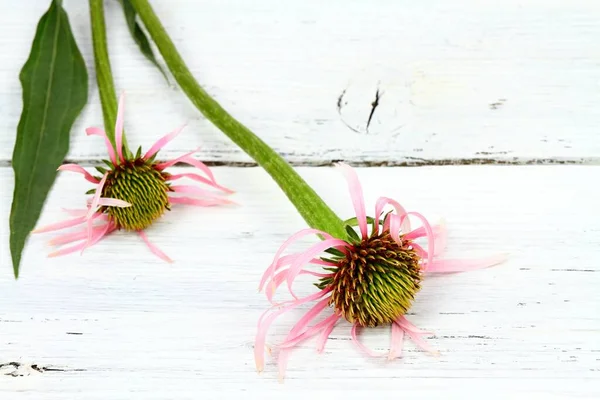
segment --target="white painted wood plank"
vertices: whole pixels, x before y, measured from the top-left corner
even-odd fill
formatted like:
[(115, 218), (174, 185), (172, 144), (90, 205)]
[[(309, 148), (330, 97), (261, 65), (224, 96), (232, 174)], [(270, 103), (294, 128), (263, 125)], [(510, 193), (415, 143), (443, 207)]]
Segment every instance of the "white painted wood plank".
[[(135, 235), (121, 234), (109, 238), (80, 255), (47, 260), (49, 234), (32, 238), (25, 253), (21, 280), (12, 280), (8, 251), (7, 219), (12, 185), (12, 171), (0, 168), (2, 227), (0, 231), (0, 363), (16, 362), (66, 370), (40, 373), (21, 368), (25, 377), (0, 376), (0, 399), (154, 399), (240, 398), (311, 398), (322, 394), (332, 398), (495, 398), (551, 399), (600, 397), (599, 284), (600, 192), (596, 186), (600, 166), (522, 167), (462, 167), (358, 169), (370, 206), (380, 194), (390, 196), (430, 217), (445, 215), (450, 229), (449, 255), (473, 256), (508, 251), (511, 261), (492, 269), (427, 279), (409, 316), (417, 325), (437, 332), (431, 343), (443, 353), (439, 358), (427, 356), (407, 341), (404, 359), (393, 362), (365, 358), (351, 344), (348, 324), (342, 323), (334, 331), (323, 355), (316, 356), (311, 340), (292, 353), (285, 385), (277, 384), (276, 367), (270, 358), (263, 375), (255, 374), (252, 350), (256, 321), (268, 303), (256, 291), (259, 277), (283, 239), (305, 225), (277, 188), (261, 169), (214, 168), (217, 179), (238, 190), (239, 207), (203, 209), (175, 208), (147, 232), (152, 240), (177, 261), (169, 266), (152, 257)], [(344, 218), (353, 213), (340, 172), (328, 168), (301, 168), (300, 172)], [(61, 173), (40, 222), (52, 222), (61, 217), (60, 207), (77, 207), (87, 186), (79, 177)], [(386, 329), (364, 330), (363, 340), (376, 350), (385, 351), (390, 337)], [(267, 340), (278, 343), (301, 311), (276, 323)]]
[[(478, 0), (440, 1), (297, 1), (284, 3), (274, 0), (241, 1), (153, 0), (153, 4), (196, 77), (224, 106), (293, 162), (317, 163), (340, 159), (362, 162), (414, 162), (482, 158), (524, 162), (534, 159), (597, 162), (600, 149), (597, 133), (600, 122), (600, 54), (597, 44), (600, 39), (600, 4), (596, 0), (483, 2)], [(247, 157), (204, 120), (175, 87), (168, 88), (161, 76), (138, 52), (127, 31), (117, 1), (106, 3), (111, 52), (118, 90), (129, 92), (127, 126), (131, 143), (149, 145), (156, 137), (189, 120), (189, 128), (168, 150), (175, 153), (202, 145), (202, 158), (211, 161), (250, 161)], [(48, 0), (0, 3), (0, 44), (3, 56), (0, 65), (0, 132), (0, 160), (9, 160), (22, 103), (17, 75), (27, 56), (36, 21), (47, 6)], [(76, 125), (70, 158), (78, 160), (97, 159), (101, 154), (95, 141), (84, 138), (83, 127), (102, 123), (96, 89), (91, 90), (91, 102)], [(93, 76), (87, 1), (65, 1), (79, 43)], [(363, 131), (378, 86), (383, 94), (369, 133)], [(336, 108), (337, 99), (345, 89), (341, 119)], [(360, 131), (352, 132), (341, 120)]]

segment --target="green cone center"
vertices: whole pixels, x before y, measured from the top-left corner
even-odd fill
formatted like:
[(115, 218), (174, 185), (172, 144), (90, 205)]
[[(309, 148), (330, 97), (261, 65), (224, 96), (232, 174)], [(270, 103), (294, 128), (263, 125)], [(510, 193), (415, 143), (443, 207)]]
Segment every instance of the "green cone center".
[(113, 207), (106, 207), (108, 214), (118, 227), (127, 230), (143, 230), (149, 226), (169, 208), (169, 202), (167, 193), (170, 189), (165, 180), (165, 176), (151, 164), (140, 158), (132, 161), (127, 161), (110, 171), (101, 196), (123, 200), (133, 205), (125, 208)]
[(319, 288), (331, 288), (331, 296), (330, 305), (349, 322), (358, 324), (365, 327), (372, 327), (392, 322), (400, 316), (404, 315), (411, 305), (415, 295), (420, 288), (421, 274), (419, 263), (419, 257), (410, 246), (411, 242), (407, 240), (400, 245), (393, 240), (387, 231), (380, 235), (375, 235), (347, 248), (350, 252), (347, 256), (336, 259), (337, 267), (332, 269), (333, 276), (320, 280)]

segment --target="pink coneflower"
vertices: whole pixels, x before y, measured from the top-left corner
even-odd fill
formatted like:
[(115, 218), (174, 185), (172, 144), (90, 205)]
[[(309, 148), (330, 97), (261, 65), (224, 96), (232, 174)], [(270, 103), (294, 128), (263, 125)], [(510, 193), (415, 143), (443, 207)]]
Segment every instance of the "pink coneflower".
[[(84, 250), (115, 230), (122, 229), (129, 231), (136, 231), (154, 254), (168, 262), (172, 261), (169, 257), (149, 241), (143, 230), (150, 225), (174, 204), (187, 204), (199, 206), (210, 206), (233, 203), (227, 199), (211, 191), (187, 184), (174, 185), (170, 182), (185, 178), (203, 183), (226, 193), (232, 193), (232, 191), (218, 184), (213, 174), (206, 165), (192, 157), (193, 151), (171, 160), (163, 162), (154, 161), (158, 152), (182, 131), (182, 126), (161, 138), (142, 156), (140, 147), (134, 156), (123, 146), (124, 96), (120, 95), (115, 130), (116, 153), (105, 131), (99, 128), (91, 127), (86, 129), (87, 135), (95, 135), (104, 138), (110, 160), (105, 161), (109, 168), (95, 167), (102, 176), (94, 176), (77, 164), (63, 164), (57, 170), (81, 173), (86, 180), (97, 186), (87, 193), (94, 195), (87, 201), (87, 210), (67, 210), (73, 218), (34, 230), (34, 233), (49, 232), (85, 224), (85, 228), (77, 232), (67, 233), (52, 239), (51, 244), (60, 246), (72, 243), (76, 244), (53, 252), (49, 256), (58, 256)], [(164, 170), (177, 163), (188, 164), (203, 172), (204, 176), (193, 173), (170, 174)], [(100, 225), (94, 225), (94, 221), (100, 221)]]
[[(391, 344), (388, 356), (390, 360), (400, 356), (404, 335), (410, 337), (421, 349), (437, 354), (426, 342), (423, 337), (432, 334), (416, 328), (405, 316), (420, 288), (422, 278), (425, 274), (467, 271), (491, 266), (504, 261), (504, 255), (480, 260), (454, 260), (437, 258), (445, 247), (446, 233), (444, 224), (431, 226), (424, 216), (416, 212), (408, 212), (396, 201), (383, 196), (376, 201), (374, 218), (367, 217), (361, 185), (354, 170), (347, 165), (341, 164), (341, 168), (347, 180), (356, 215), (347, 225), (348, 238), (344, 240), (333, 237), (327, 233), (316, 229), (305, 229), (290, 237), (278, 250), (272, 263), (263, 274), (259, 289), (265, 288), (267, 298), (274, 305), (259, 318), (255, 347), (255, 359), (258, 372), (263, 370), (266, 335), (269, 327), (277, 317), (304, 304), (312, 302), (317, 302), (291, 329), (284, 342), (277, 346), (280, 350), (278, 360), (281, 379), (284, 374), (290, 350), (304, 340), (318, 335), (316, 351), (321, 352), (336, 323), (342, 318), (353, 324), (351, 331), (351, 337), (361, 350), (372, 356), (379, 355), (362, 344), (356, 336), (359, 328), (391, 324)], [(320, 291), (305, 297), (297, 297), (292, 288), (295, 279), (302, 274), (314, 275), (319, 280), (315, 285)], [(305, 251), (284, 255), (286, 248), (294, 242), (309, 235), (316, 235), (322, 240)], [(276, 288), (285, 283), (293, 299), (277, 304), (272, 301)], [(413, 231), (408, 217), (414, 217), (421, 221), (421, 226)], [(306, 269), (310, 265), (321, 267), (320, 272)], [(328, 315), (311, 325), (325, 310)], [(417, 244), (418, 240), (426, 240), (426, 245)], [(387, 206), (392, 206), (392, 211), (384, 212)], [(358, 232), (352, 227), (358, 225)]]

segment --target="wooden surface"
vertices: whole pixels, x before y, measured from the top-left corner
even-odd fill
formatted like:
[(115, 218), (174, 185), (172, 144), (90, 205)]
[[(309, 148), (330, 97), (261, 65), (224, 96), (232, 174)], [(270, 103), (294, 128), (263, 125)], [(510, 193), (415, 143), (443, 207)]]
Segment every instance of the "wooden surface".
[[(388, 1), (283, 2), (159, 1), (152, 2), (197, 77), (226, 107), (284, 155), (343, 218), (353, 216), (343, 179), (329, 164), (342, 159), (358, 166), (370, 210), (379, 195), (390, 196), (434, 219), (444, 216), (449, 226), (449, 255), (475, 257), (508, 251), (509, 262), (484, 271), (428, 278), (411, 311), (411, 321), (436, 333), (429, 341), (443, 353), (439, 358), (428, 356), (407, 340), (404, 358), (392, 362), (364, 357), (350, 341), (349, 325), (341, 322), (319, 356), (310, 340), (292, 353), (285, 384), (278, 384), (276, 366), (270, 357), (263, 375), (255, 373), (252, 349), (257, 319), (268, 303), (256, 290), (259, 278), (282, 241), (305, 224), (269, 177), (260, 168), (244, 166), (249, 159), (192, 109), (185, 97), (139, 56), (127, 32), (117, 2), (107, 2), (107, 19), (117, 86), (128, 93), (126, 125), (130, 143), (146, 145), (186, 120), (191, 124), (160, 156), (166, 158), (202, 145), (201, 159), (227, 165), (213, 168), (218, 179), (236, 190), (237, 207), (207, 208), (177, 207), (147, 231), (151, 240), (177, 261), (170, 266), (153, 257), (136, 235), (115, 234), (84, 253), (48, 260), (50, 234), (31, 237), (24, 254), (21, 280), (13, 281), (8, 248), (8, 221), (13, 185), (10, 158), (21, 106), (18, 72), (28, 53), (35, 24), (47, 6), (47, 1), (0, 2), (0, 112), (0, 287), (0, 399), (81, 399), (314, 398), (452, 398), (595, 399), (600, 397), (600, 212), (598, 128), (600, 124), (600, 5), (593, 1), (416, 2)], [(97, 92), (92, 89), (91, 102), (75, 126), (69, 158), (89, 167), (103, 157), (97, 142), (84, 137), (83, 128), (101, 123)], [(79, 176), (61, 173), (39, 223), (50, 223), (64, 216), (60, 207), (79, 207), (89, 186)], [(86, 2), (64, 0), (73, 28), (90, 69), (92, 62)], [(365, 343), (384, 352), (390, 340), (387, 328), (362, 331)], [(302, 309), (274, 325), (267, 342), (280, 342)], [(384, 94), (369, 133), (363, 128), (378, 86)], [(581, 164), (585, 165), (487, 165), (483, 163)], [(416, 169), (377, 165), (427, 164)], [(344, 89), (341, 112), (335, 105)], [(448, 163), (475, 165), (439, 166)]]

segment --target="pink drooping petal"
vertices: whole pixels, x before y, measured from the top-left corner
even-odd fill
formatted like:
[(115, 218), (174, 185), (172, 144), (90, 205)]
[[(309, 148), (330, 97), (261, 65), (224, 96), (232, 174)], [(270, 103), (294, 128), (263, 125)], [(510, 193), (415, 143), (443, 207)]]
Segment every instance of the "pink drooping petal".
[(124, 115), (125, 107), (124, 100), (125, 96), (123, 92), (119, 97), (118, 104), (118, 108), (115, 126), (115, 141), (117, 153), (121, 162), (125, 162), (125, 159), (123, 155), (123, 135)]
[[(162, 170), (178, 163), (182, 163), (190, 165), (195, 167), (199, 169), (207, 175), (209, 183), (212, 186), (220, 189), (226, 192), (233, 193), (233, 191), (218, 184), (210, 168), (200, 161), (190, 156), (199, 150), (197, 149), (172, 160), (157, 164), (155, 166), (158, 170)], [(195, 178), (191, 178), (201, 181), (200, 177)], [(188, 174), (180, 174), (186, 176)]]
[[(330, 299), (326, 298), (318, 302), (315, 306), (314, 306), (296, 323), (287, 336), (286, 340), (287, 340), (300, 335), (302, 332), (306, 331), (306, 327), (328, 304), (329, 300)], [(285, 348), (280, 351), (278, 362), (279, 366), (279, 379), (283, 380), (287, 366), (287, 362), (289, 357), (290, 350)]]
[(346, 179), (356, 215), (358, 224), (362, 235), (362, 239), (366, 239), (368, 236), (367, 227), (366, 212), (363, 193), (361, 185), (357, 175), (353, 168), (348, 165), (343, 163), (336, 164), (341, 170)]
[[(434, 256), (439, 256), (445, 249), (447, 241), (447, 230), (445, 220), (441, 220), (439, 224), (432, 226), (432, 228), (435, 240), (435, 251)], [(409, 240), (414, 240), (428, 235), (424, 227), (420, 227), (404, 235), (403, 238)]]
[[(402, 219), (399, 215), (390, 214), (387, 218), (389, 223), (389, 231), (390, 235), (395, 242), (399, 245), (402, 246), (402, 241), (400, 237), (400, 230)], [(403, 219), (408, 220), (408, 217)]]
[[(278, 263), (280, 265), (279, 259), (288, 246), (306, 236), (314, 234), (317, 235), (322, 235), (325, 239), (330, 239), (333, 237), (325, 232), (315, 229), (304, 229), (294, 234), (283, 243), (280, 247), (276, 253), (272, 262), (263, 275), (263, 276), (259, 285), (259, 291), (261, 290), (268, 277), (272, 280), (277, 268)], [(292, 256), (287, 256), (286, 260), (291, 260)], [(301, 253), (296, 254), (300, 255)]]
[(99, 180), (93, 176), (87, 171), (82, 167), (76, 164), (63, 164), (57, 169), (60, 171), (69, 171), (83, 174), (85, 179), (92, 183), (97, 184), (99, 183)]
[(114, 150), (112, 145), (108, 137), (105, 132), (101, 129), (96, 127), (90, 127), (86, 129), (86, 133), (88, 136), (93, 135), (100, 136), (104, 138), (106, 147), (107, 147), (107, 151), (111, 162), (115, 165), (118, 165)]
[(399, 325), (404, 331), (413, 333), (421, 335), (434, 335), (434, 333), (430, 331), (426, 331), (416, 327), (416, 326), (409, 321), (406, 317), (402, 316), (399, 316), (395, 321), (395, 323)]
[(292, 302), (291, 304), (274, 312), (268, 310), (259, 318), (255, 342), (254, 351), (256, 367), (259, 372), (263, 370), (264, 366), (264, 355), (266, 336), (269, 327), (277, 317), (288, 311), (308, 302), (317, 300), (327, 295), (331, 291), (327, 290), (323, 290)]
[(403, 316), (400, 316), (395, 322), (415, 343), (419, 347), (423, 350), (435, 355), (439, 355), (439, 351), (436, 350), (427, 343), (421, 336), (428, 335), (432, 334), (429, 332), (422, 331), (417, 328), (411, 323)]
[(154, 254), (163, 260), (169, 263), (173, 263), (173, 260), (171, 259), (163, 252), (156, 246), (150, 242), (145, 233), (146, 232), (139, 230), (141, 231), (137, 231), (139, 235), (153, 254)]
[(331, 239), (327, 239), (314, 245), (304, 252), (299, 255), (291, 264), (289, 273), (286, 278), (289, 293), (295, 298), (297, 297), (292, 290), (292, 285), (295, 279), (298, 275), (303, 266), (310, 262), (313, 258), (321, 253), (325, 250), (334, 247), (348, 245), (344, 240), (333, 238)]
[(96, 211), (103, 188), (104, 185), (107, 179), (108, 173), (109, 172), (106, 172), (97, 187), (94, 195), (91, 201), (89, 210), (88, 211), (87, 216), (86, 214), (87, 219), (91, 218), (92, 216)]
[(397, 323), (393, 322), (391, 325), (391, 334), (390, 349), (388, 357), (389, 360), (392, 360), (396, 358), (401, 356), (403, 344), (404, 336), (404, 331)]
[[(408, 218), (404, 218), (407, 213), (404, 207), (398, 202), (390, 198), (384, 197), (380, 197), (376, 203), (375, 210), (375, 214), (374, 218), (379, 220), (384, 209), (388, 204), (392, 205), (396, 209), (396, 214), (400, 217), (402, 221), (401, 228), (404, 233), (411, 231), (410, 221)], [(378, 229), (379, 224), (376, 225), (377, 234), (379, 232)]]
[[(59, 236), (52, 238), (49, 242), (50, 245), (58, 246), (66, 244), (85, 239), (88, 237), (88, 232), (86, 228), (85, 230), (71, 233), (63, 234)], [(93, 233), (94, 235), (104, 230), (105, 226), (93, 227)]]
[(203, 196), (213, 198), (221, 198), (222, 195), (200, 188), (196, 186), (188, 185), (173, 185), (169, 187), (173, 192), (178, 193), (192, 194), (198, 196)]
[(420, 258), (423, 259), (427, 259), (428, 257), (428, 253), (427, 251), (423, 249), (423, 247), (416, 243), (412, 242), (411, 245), (411, 246), (415, 251)]
[[(270, 285), (268, 285), (271, 290), (266, 290), (266, 296), (269, 302), (273, 303), (273, 297), (277, 288), (285, 281), (288, 273), (289, 273), (289, 268), (279, 272), (274, 276), (273, 280)], [(334, 276), (332, 273), (320, 273), (302, 269), (299, 274), (300, 275), (306, 274), (321, 278)]]
[[(434, 245), (435, 240), (432, 228), (426, 218), (421, 214), (417, 212), (408, 212), (407, 215), (413, 215), (421, 220), (427, 234), (427, 241), (428, 247), (427, 251), (428, 255), (427, 259), (427, 263), (425, 266), (427, 269), (432, 263), (435, 252), (435, 243)], [(408, 219), (408, 217), (405, 218)]]
[[(117, 228), (113, 224), (109, 222), (103, 226), (94, 234), (89, 244), (87, 240), (79, 244), (66, 248), (50, 253), (47, 257), (56, 257), (72, 253), (77, 251), (81, 251), (90, 246), (95, 244)], [(87, 231), (83, 233), (86, 235), (83, 237), (87, 237)]]
[(87, 220), (86, 216), (81, 216), (83, 217), (78, 217), (71, 219), (55, 223), (42, 227), (36, 229), (31, 232), (33, 233), (43, 233), (62, 229), (78, 225), (83, 223)]
[(184, 163), (189, 164), (183, 160), (188, 160), (192, 154), (196, 153), (199, 149), (200, 148), (198, 148), (194, 150), (184, 154), (174, 159), (161, 163), (155, 164), (155, 168), (161, 171), (176, 164), (180, 162)]
[(502, 254), (480, 259), (448, 259), (434, 260), (427, 268), (427, 273), (446, 273), (463, 272), (486, 268), (502, 263), (507, 260), (507, 255)]
[(91, 217), (87, 218), (86, 225), (87, 236), (87, 240), (84, 244), (83, 248), (81, 250), (81, 254), (83, 254), (84, 250), (88, 247), (95, 243), (93, 240), (93, 222), (97, 219), (103, 217), (104, 214), (99, 212), (95, 212)]
[(329, 302), (329, 298), (325, 298), (316, 303), (309, 311), (302, 316), (290, 331), (288, 337), (292, 338), (297, 336), (306, 330), (306, 328), (311, 321), (315, 318), (328, 306)]
[(317, 341), (316, 349), (318, 353), (322, 353), (325, 347), (326, 342), (329, 336), (333, 330), (337, 322), (341, 317), (338, 315), (333, 315), (330, 321), (326, 324)]
[[(340, 317), (335, 314), (333, 314), (328, 317), (317, 323), (311, 327), (300, 333), (295, 336), (288, 336), (285, 341), (278, 346), (283, 349), (291, 348), (297, 345), (303, 341), (308, 339), (314, 336), (331, 325), (335, 324)], [(329, 301), (329, 298), (325, 299), (325, 300)]]
[(147, 160), (153, 156), (180, 133), (186, 125), (186, 123), (161, 138), (156, 142), (153, 145), (145, 154), (143, 158)]
[(225, 198), (221, 198), (217, 197), (209, 199), (197, 199), (189, 197), (179, 197), (169, 196), (168, 199), (171, 204), (182, 204), (199, 206), (204, 207), (208, 207), (220, 205), (230, 204), (234, 204), (236, 203)]
[(196, 174), (190, 173), (183, 173), (181, 174), (174, 174), (170, 175), (165, 179), (168, 181), (172, 181), (183, 178), (187, 178), (195, 180), (204, 183), (229, 194), (234, 193), (234, 191), (218, 184), (206, 178)]
[(98, 199), (98, 205), (101, 206), (106, 206), (124, 208), (132, 206), (132, 204), (127, 202), (126, 201), (112, 198), (108, 198), (102, 197)]
[(361, 342), (360, 341), (357, 336), (357, 330), (359, 327), (358, 323), (355, 323), (352, 328), (351, 331), (351, 336), (352, 340), (358, 347), (361, 350), (367, 354), (373, 357), (379, 357), (384, 355), (384, 354), (376, 352), (370, 349)]

